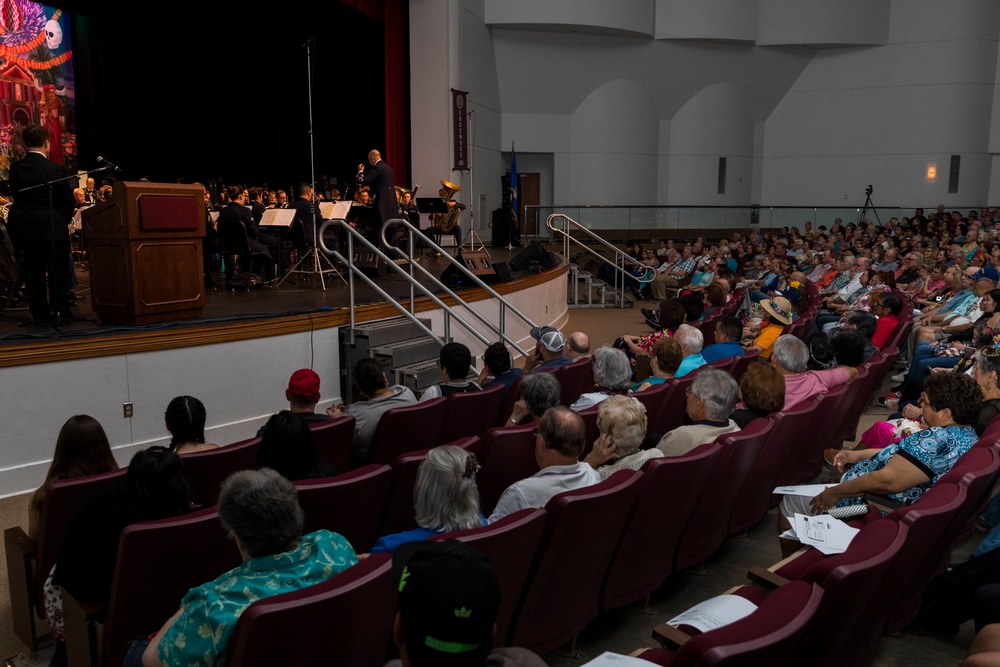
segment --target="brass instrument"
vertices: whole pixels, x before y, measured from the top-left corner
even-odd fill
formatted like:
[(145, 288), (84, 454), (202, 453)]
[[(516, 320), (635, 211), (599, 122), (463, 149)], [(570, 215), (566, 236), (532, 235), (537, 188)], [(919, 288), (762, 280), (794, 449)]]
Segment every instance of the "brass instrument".
[[(461, 211), (457, 206), (453, 205), (448, 207), (447, 213), (436, 213), (433, 217), (433, 225), (437, 233), (442, 234), (451, 233), (454, 228), (457, 224)], [(456, 192), (461, 191), (461, 187), (456, 184), (441, 179), (442, 187), (438, 195), (447, 201), (451, 201), (452, 197)]]

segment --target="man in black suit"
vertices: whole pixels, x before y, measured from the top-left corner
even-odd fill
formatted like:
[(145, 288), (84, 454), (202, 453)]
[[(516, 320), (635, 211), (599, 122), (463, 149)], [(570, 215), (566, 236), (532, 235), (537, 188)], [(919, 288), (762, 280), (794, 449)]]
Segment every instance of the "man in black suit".
[(373, 150), (367, 155), (370, 167), (366, 172), (362, 172), (359, 164), (359, 172), (357, 176), (357, 183), (369, 186), (375, 198), (374, 204), (380, 219), (377, 224), (380, 228), (387, 220), (397, 217), (398, 208), (394, 183), (394, 170), (382, 160), (379, 151)]
[[(22, 136), (28, 152), (24, 158), (12, 164), (10, 170), (10, 185), (14, 202), (8, 218), (12, 240), (23, 261), (25, 286), (31, 315), (35, 321), (72, 317), (68, 299), (68, 287), (70, 244), (68, 229), (74, 210), (73, 182), (64, 179), (68, 174), (65, 168), (48, 158), (50, 148), (49, 133), (43, 126), (33, 125), (25, 129)], [(48, 277), (48, 298), (46, 298), (46, 273)]]
[[(246, 228), (250, 248), (253, 252), (262, 254), (265, 258), (273, 263), (274, 259), (269, 247), (276, 245), (277, 239), (270, 235), (259, 231), (257, 223), (254, 219), (251, 211), (247, 206), (248, 193), (243, 186), (228, 186), (227, 191), (229, 203), (220, 212), (217, 222), (220, 238), (227, 236), (225, 230), (232, 222), (242, 222)], [(227, 260), (227, 277), (231, 277), (231, 270)], [(245, 270), (253, 270), (248, 265)]]

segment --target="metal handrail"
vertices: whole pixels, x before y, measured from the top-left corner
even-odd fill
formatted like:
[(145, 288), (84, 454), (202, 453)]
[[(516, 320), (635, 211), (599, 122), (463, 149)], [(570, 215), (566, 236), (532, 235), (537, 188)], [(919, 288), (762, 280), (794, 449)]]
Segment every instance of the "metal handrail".
[[(624, 282), (627, 271), (625, 267), (626, 262), (645, 271), (640, 279), (628, 273), (629, 278), (635, 278), (641, 282), (651, 282), (655, 276), (655, 269), (647, 266), (636, 260), (616, 246), (610, 243), (581, 224), (564, 214), (557, 213), (549, 215), (546, 219), (546, 226), (554, 233), (560, 233), (563, 237), (564, 256), (569, 257), (570, 240), (574, 242), (599, 261), (615, 268), (615, 286), (620, 292), (621, 297), (620, 302), (622, 308), (625, 304), (624, 291)], [(613, 252), (615, 257), (614, 261), (609, 260), (586, 244), (572, 236), (567, 229), (571, 223), (575, 230), (580, 231)], [(564, 222), (563, 228), (554, 227), (553, 220), (560, 217)]]
[[(350, 313), (351, 331), (355, 329), (355, 300), (354, 277), (359, 276), (364, 282), (408, 319), (415, 324), (427, 335), (442, 343), (450, 337), (450, 319), (454, 318), (472, 335), (488, 347), (493, 342), (482, 334), (451, 307), (445, 303), (429, 288), (416, 279), (413, 274), (414, 267), (419, 268), (439, 288), (454, 299), (470, 313), (523, 355), (528, 354), (520, 346), (445, 285), (435, 276), (419, 265), (409, 256), (409, 272), (399, 266), (383, 251), (343, 220), (326, 220), (320, 227), (318, 238), (321, 247), (325, 253), (336, 258), (349, 268)], [(354, 239), (385, 261), (387, 266), (405, 278), (410, 284), (409, 310), (367, 276), (347, 258), (354, 256)], [(414, 311), (415, 290), (419, 290), (443, 310), (444, 316), (444, 338), (438, 336), (416, 318)], [(339, 224), (347, 233), (347, 257), (327, 247), (323, 235), (328, 228)], [(382, 235), (384, 242), (384, 231), (386, 227), (399, 222), (409, 225), (405, 220), (393, 219), (383, 224)], [(533, 327), (533, 322), (507, 303), (510, 309), (516, 312)], [(501, 304), (500, 327), (504, 326), (504, 308)], [(410, 248), (413, 249), (413, 228), (410, 232)], [(432, 246), (443, 253), (441, 248), (431, 242)]]

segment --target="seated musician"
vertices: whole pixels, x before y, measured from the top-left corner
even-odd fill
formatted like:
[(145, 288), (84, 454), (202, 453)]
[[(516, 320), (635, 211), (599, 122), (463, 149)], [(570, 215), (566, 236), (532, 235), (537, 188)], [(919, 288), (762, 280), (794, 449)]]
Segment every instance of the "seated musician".
[(441, 235), (450, 234), (454, 236), (456, 248), (455, 253), (457, 257), (461, 247), (462, 232), (459, 222), (461, 211), (466, 209), (466, 205), (456, 202), (452, 196), (462, 188), (447, 181), (441, 181), (443, 187), (439, 191), (439, 196), (444, 199), (448, 208), (447, 213), (438, 213), (432, 214), (433, 230), (436, 242), (440, 245)]

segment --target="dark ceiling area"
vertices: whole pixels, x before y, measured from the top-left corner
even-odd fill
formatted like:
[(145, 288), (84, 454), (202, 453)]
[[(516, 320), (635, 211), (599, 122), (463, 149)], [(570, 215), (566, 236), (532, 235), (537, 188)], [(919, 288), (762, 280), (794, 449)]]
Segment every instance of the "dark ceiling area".
[[(172, 182), (220, 180), (225, 184), (268, 185), (274, 190), (310, 180), (309, 82), (307, 63), (311, 68), (315, 175), (351, 178), (371, 148), (385, 145), (384, 45), (382, 24), (337, 2), (308, 4), (295, 1), (255, 12), (245, 3), (238, 8), (206, 3), (161, 4), (152, 14), (135, 12), (141, 6), (114, 3), (95, 9), (91, 3), (59, 3), (75, 14), (73, 37), (79, 167), (93, 168), (98, 154), (123, 167), (120, 178)], [(312, 37), (312, 60), (308, 59), (305, 42)]]

